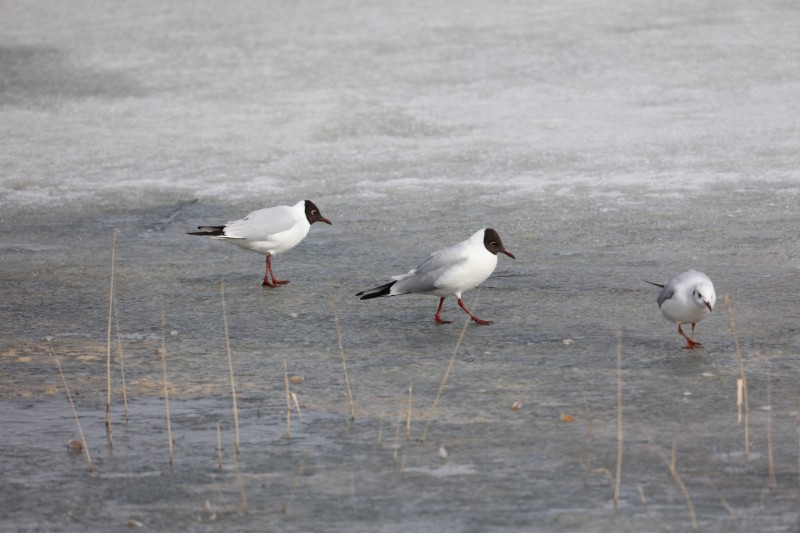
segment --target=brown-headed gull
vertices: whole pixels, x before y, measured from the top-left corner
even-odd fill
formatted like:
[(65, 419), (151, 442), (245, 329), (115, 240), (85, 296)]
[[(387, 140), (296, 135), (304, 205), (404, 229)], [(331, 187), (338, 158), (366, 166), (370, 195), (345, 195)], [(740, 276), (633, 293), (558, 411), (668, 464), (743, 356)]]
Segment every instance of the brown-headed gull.
[(392, 296), (404, 294), (428, 294), (441, 297), (434, 320), (438, 325), (452, 322), (441, 319), (440, 315), (445, 298), (454, 295), (458, 300), (458, 304), (475, 323), (488, 326), (492, 321), (479, 319), (465, 307), (461, 298), (462, 292), (476, 287), (488, 278), (496, 268), (498, 251), (515, 259), (513, 254), (506, 249), (497, 231), (489, 228), (479, 230), (466, 240), (432, 254), (426, 261), (416, 268), (403, 275), (393, 276), (394, 281), (357, 294), (362, 299), (369, 299), (384, 296)]
[[(716, 299), (716, 293), (712, 282), (706, 274), (693, 270), (689, 270), (676, 277), (665, 285), (651, 282), (647, 283), (663, 288), (657, 298), (657, 302), (665, 318), (678, 324), (678, 333), (686, 339), (687, 343), (684, 349), (693, 349), (697, 347), (702, 347), (702, 344), (693, 340), (695, 325), (713, 311)], [(692, 337), (687, 336), (681, 328), (681, 324), (692, 324)]]
[(278, 280), (272, 271), (271, 258), (296, 246), (305, 238), (314, 222), (323, 222), (330, 225), (331, 221), (321, 215), (318, 207), (311, 200), (303, 200), (292, 206), (278, 206), (256, 210), (239, 220), (232, 221), (220, 226), (198, 226), (199, 231), (187, 234), (205, 236), (230, 242), (244, 249), (251, 250), (266, 256), (266, 269), (262, 285), (274, 288), (287, 283), (289, 280)]

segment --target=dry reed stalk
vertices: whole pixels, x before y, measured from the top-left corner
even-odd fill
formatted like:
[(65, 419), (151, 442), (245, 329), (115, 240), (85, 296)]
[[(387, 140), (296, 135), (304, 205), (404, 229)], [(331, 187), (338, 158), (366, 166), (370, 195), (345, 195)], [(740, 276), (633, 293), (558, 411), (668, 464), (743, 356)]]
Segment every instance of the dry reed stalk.
[(107, 335), (107, 362), (106, 366), (107, 374), (107, 390), (105, 423), (109, 446), (113, 446), (112, 430), (110, 420), (111, 388), (111, 344), (112, 320), (114, 297), (115, 265), (116, 242), (118, 233), (118, 229), (114, 228), (112, 235), (112, 246), (111, 269), (109, 289), (109, 305)]
[(220, 422), (217, 422), (216, 427), (217, 444), (217, 448), (218, 468), (222, 469), (223, 466), (222, 461), (221, 435)]
[(407, 407), (406, 422), (406, 428), (405, 435), (406, 441), (411, 440), (411, 426), (412, 410), (413, 388), (413, 382), (409, 384), (408, 395)]
[(592, 451), (593, 429), (592, 420), (588, 401), (582, 384), (581, 389), (584, 402), (584, 409), (587, 422), (587, 441), (586, 456), (584, 470), (584, 485), (588, 484), (588, 478), (591, 471), (592, 457)]
[(768, 370), (767, 395), (767, 437), (768, 459), (768, 484), (770, 492), (774, 494), (777, 489), (777, 485), (773, 451), (772, 428), (772, 398), (771, 369)]
[(231, 512), (230, 507), (228, 504), (227, 499), (222, 491), (216, 483), (217, 482), (214, 482), (215, 488), (223, 504), (223, 511), (227, 513)]
[[(212, 483), (214, 488), (214, 492), (212, 496), (216, 500), (217, 495), (222, 502), (224, 507), (222, 512), (228, 513), (230, 512), (230, 508), (224, 495), (221, 489), (214, 479), (212, 477)], [(217, 512), (215, 508), (211, 506), (211, 501), (210, 503), (207, 499), (206, 504), (206, 508), (209, 512), (213, 513)]]
[(293, 499), (298, 485), (303, 473), (305, 464), (308, 454), (306, 450), (303, 455), (295, 476), (290, 487), (290, 491), (288, 496), (282, 507), (281, 511), (284, 515), (287, 513), (289, 504), (291, 503)]
[(605, 468), (599, 467), (594, 469), (594, 472), (602, 474), (604, 474), (610, 483), (614, 481), (614, 476), (609, 469)]
[[(381, 410), (379, 418), (379, 428), (376, 443), (376, 449), (380, 449), (382, 446), (383, 430), (383, 426), (384, 418), (385, 414), (383, 410)], [(799, 459), (800, 461), (800, 454)]]
[(125, 373), (124, 356), (121, 341), (120, 329), (118, 317), (117, 303), (117, 299), (115, 296), (113, 300), (114, 306), (114, 314), (116, 334), (117, 341), (118, 355), (120, 366), (122, 385), (122, 390), (124, 409), (125, 422), (126, 428), (129, 420), (129, 412), (127, 398), (127, 390)]
[(286, 436), (287, 440), (291, 440), (291, 404), (289, 387), (288, 370), (287, 362), (288, 361), (284, 360), (285, 382), (285, 390), (286, 412)]
[(237, 453), (233, 454), (233, 458), (236, 477), (240, 492), (240, 497), (242, 501), (242, 509), (245, 515), (249, 515), (249, 507), (245, 492), (243, 479), (241, 473), (239, 465), (238, 454), (238, 449)]
[(737, 378), (737, 398), (736, 402), (737, 406), (737, 424), (741, 424), (742, 418), (743, 394), (743, 381), (741, 378)]
[[(467, 329), (472, 319), (467, 318), (457, 340), (453, 353), (443, 376), (432, 406), (428, 413), (422, 436), (419, 442), (424, 442), (426, 438), (430, 423), (450, 373), (454, 365), (457, 354)], [(477, 306), (478, 298), (480, 291), (479, 290), (472, 307), (474, 313)]]
[(647, 512), (648, 508), (648, 502), (642, 486), (641, 483), (636, 483), (637, 491), (639, 494), (644, 510), (645, 514)]
[(165, 337), (165, 316), (162, 302), (161, 309), (161, 318), (162, 340), (161, 353), (163, 377), (163, 386), (165, 402), (165, 408), (167, 428), (169, 447), (169, 463), (171, 468), (173, 465), (173, 439), (171, 429), (170, 410), (169, 401), (166, 360)]
[[(671, 461), (659, 447), (654, 445), (656, 451), (670, 470), (671, 477), (678, 485), (685, 499), (690, 515), (693, 530), (698, 531), (698, 525), (694, 506), (687, 488), (675, 465), (674, 459)], [(675, 442), (673, 440), (673, 450), (675, 446)]]
[(71, 407), (78, 430), (81, 439), (81, 443), (86, 456), (89, 473), (93, 475), (94, 471), (89, 450), (85, 438), (82, 428), (72, 396), (60, 363), (59, 357), (55, 356), (56, 363)]
[(399, 450), (401, 449), (400, 438), (400, 434), (402, 425), (403, 415), (402, 417), (402, 411), (398, 413), (398, 423), (396, 429), (394, 450), (393, 451), (393, 457), (395, 468), (399, 467), (400, 472), (402, 477), (403, 471), (403, 459), (400, 455)]
[(226, 513), (230, 513), (230, 508), (224, 495), (216, 480), (212, 478), (212, 483), (214, 490), (211, 501), (207, 500), (204, 507), (206, 511), (210, 513), (212, 516), (217, 513), (216, 504), (217, 499), (221, 500), (223, 506), (222, 512)]
[(671, 459), (670, 468), (675, 468), (676, 466), (676, 441), (677, 440), (673, 439), (671, 451)]
[(747, 380), (742, 356), (732, 309), (732, 304), (727, 294), (724, 294), (723, 299), (728, 315), (730, 325), (734, 341), (736, 357), (738, 362), (740, 377), (737, 383), (737, 407), (739, 411), (739, 424), (742, 419), (741, 410), (741, 405), (744, 404), (744, 429), (745, 457), (748, 458), (750, 446), (749, 437), (749, 408)]
[(235, 382), (232, 361), (232, 355), (230, 345), (226, 303), (224, 288), (224, 282), (220, 282), (220, 288), (223, 316), (224, 331), (229, 371), (232, 398), (235, 436), (235, 450), (238, 455), (240, 447), (240, 442), (237, 400)]
[(617, 342), (616, 357), (617, 361), (616, 374), (617, 418), (617, 458), (615, 480), (615, 486), (613, 502), (615, 509), (617, 508), (621, 489), (621, 475), (623, 451), (622, 401), (622, 372), (621, 368), (622, 358), (622, 336), (621, 331), (618, 327), (617, 332)]
[(353, 396), (352, 394), (343, 346), (342, 337), (338, 314), (333, 294), (331, 291), (329, 297), (332, 308), (335, 323), (335, 327), (340, 355), (342, 365), (343, 369), (347, 395), (348, 397), (351, 421), (355, 421), (355, 412)]
[(734, 510), (729, 504), (717, 487), (713, 482), (709, 480), (708, 483), (712, 487), (719, 498), (721, 503), (723, 506), (735, 520), (739, 520), (738, 516)]
[(293, 392), (290, 392), (291, 399), (300, 419), (302, 420), (302, 413), (299, 404), (299, 400), (297, 394)]

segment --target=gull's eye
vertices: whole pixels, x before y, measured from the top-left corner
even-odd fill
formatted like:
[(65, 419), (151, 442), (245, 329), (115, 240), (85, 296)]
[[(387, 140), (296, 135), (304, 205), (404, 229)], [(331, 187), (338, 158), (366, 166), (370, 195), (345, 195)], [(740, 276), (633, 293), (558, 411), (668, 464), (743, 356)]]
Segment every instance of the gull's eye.
[(312, 210), (311, 213), (312, 215), (316, 215), (317, 213), (317, 211), (316, 210)]

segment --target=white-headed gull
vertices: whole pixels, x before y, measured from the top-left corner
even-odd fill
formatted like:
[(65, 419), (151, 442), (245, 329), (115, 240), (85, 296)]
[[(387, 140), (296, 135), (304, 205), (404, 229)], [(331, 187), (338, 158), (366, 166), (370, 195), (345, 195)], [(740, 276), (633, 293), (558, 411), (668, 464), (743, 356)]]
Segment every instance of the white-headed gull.
[[(678, 333), (686, 339), (687, 343), (684, 349), (693, 349), (703, 345), (693, 340), (695, 325), (713, 311), (716, 299), (716, 293), (712, 282), (706, 274), (693, 270), (689, 270), (676, 277), (665, 285), (647, 282), (662, 288), (657, 300), (663, 315), (669, 320), (678, 324)], [(692, 324), (692, 337), (687, 336), (681, 328), (681, 324)]]
[(440, 315), (444, 301), (447, 296), (455, 295), (459, 305), (478, 325), (489, 325), (492, 321), (479, 319), (465, 307), (461, 298), (462, 292), (476, 287), (488, 278), (496, 268), (498, 251), (515, 259), (513, 254), (506, 250), (498, 233), (493, 229), (481, 229), (466, 240), (437, 252), (433, 254), (418, 267), (403, 275), (393, 276), (394, 281), (357, 294), (362, 299), (409, 294), (428, 294), (441, 297), (434, 320), (438, 325), (452, 322), (443, 320)]
[(323, 222), (330, 225), (332, 221), (322, 216), (317, 206), (311, 200), (303, 200), (292, 206), (278, 206), (257, 210), (238, 220), (232, 221), (220, 226), (198, 226), (199, 231), (188, 234), (205, 236), (230, 242), (242, 248), (266, 255), (266, 270), (262, 285), (274, 288), (287, 283), (289, 280), (277, 280), (272, 270), (271, 257), (295, 247), (305, 238), (314, 222)]

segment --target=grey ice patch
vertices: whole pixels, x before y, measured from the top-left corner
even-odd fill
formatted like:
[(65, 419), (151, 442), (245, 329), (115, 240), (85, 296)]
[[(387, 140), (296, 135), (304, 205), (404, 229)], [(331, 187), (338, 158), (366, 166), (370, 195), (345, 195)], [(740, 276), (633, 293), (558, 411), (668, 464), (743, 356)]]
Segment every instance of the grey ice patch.
[(22, 46), (0, 46), (0, 106), (38, 106), (56, 104), (63, 100), (91, 98), (105, 98), (112, 99), (143, 95), (145, 91), (136, 79), (123, 71), (101, 70), (82, 65), (75, 61), (64, 51), (50, 47)]

